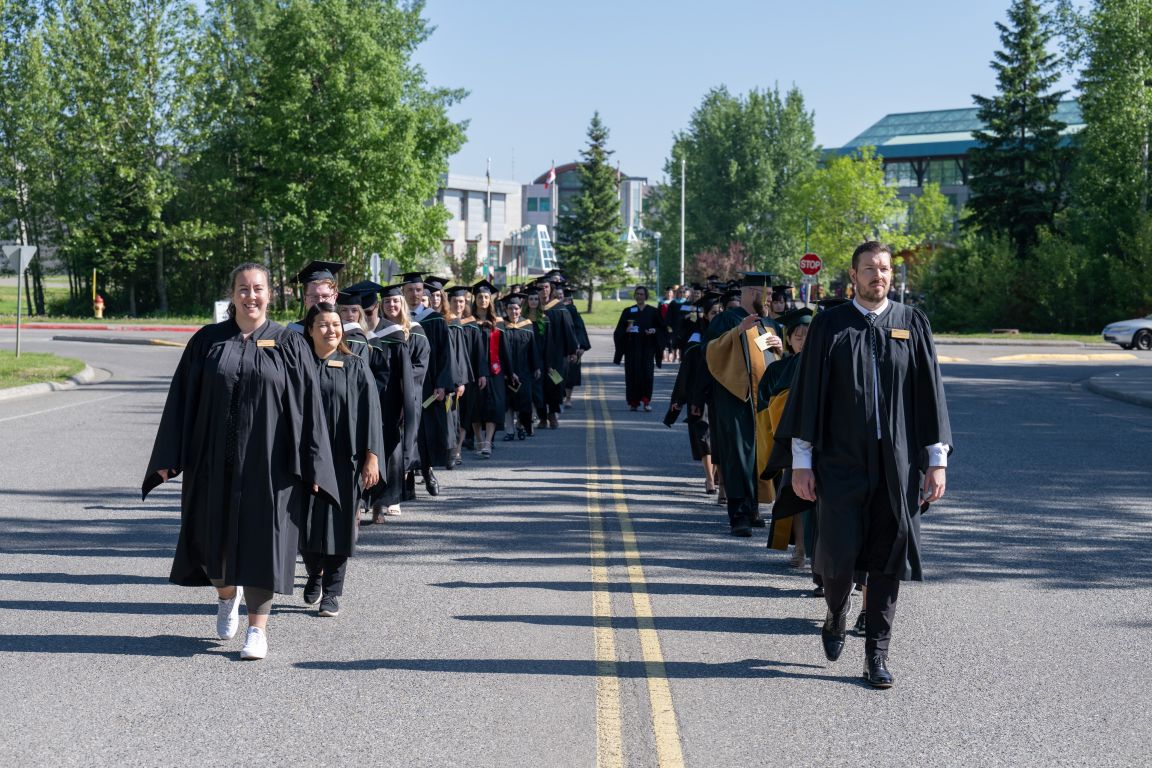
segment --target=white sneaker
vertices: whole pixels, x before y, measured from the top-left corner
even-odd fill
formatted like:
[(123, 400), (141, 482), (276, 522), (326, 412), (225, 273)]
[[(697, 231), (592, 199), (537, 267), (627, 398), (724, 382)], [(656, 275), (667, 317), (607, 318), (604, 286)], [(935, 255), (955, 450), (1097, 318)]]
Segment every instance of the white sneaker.
[(241, 660), (261, 660), (265, 658), (267, 654), (268, 646), (266, 633), (261, 629), (257, 627), (249, 627), (247, 632), (245, 644), (240, 653)]
[(218, 600), (218, 609), (216, 629), (219, 639), (231, 639), (236, 635), (239, 625), (239, 613), (240, 605), (243, 599), (243, 588), (238, 586), (232, 599), (224, 600)]

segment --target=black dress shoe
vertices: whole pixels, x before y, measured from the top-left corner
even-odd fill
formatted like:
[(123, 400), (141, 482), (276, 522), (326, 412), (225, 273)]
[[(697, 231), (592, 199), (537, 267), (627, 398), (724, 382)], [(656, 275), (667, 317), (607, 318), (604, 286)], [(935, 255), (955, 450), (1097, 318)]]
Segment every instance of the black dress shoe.
[(825, 592), (822, 584), (815, 585), (811, 594), (812, 597), (821, 598), (825, 597)]
[(846, 632), (847, 612), (835, 615), (829, 608), (821, 633), (822, 643), (825, 655), (829, 661), (837, 661), (844, 649)]
[(733, 537), (752, 537), (752, 531), (747, 523), (733, 524), (730, 532)]
[(439, 484), (435, 474), (431, 471), (429, 471), (424, 478), (427, 491), (430, 496), (439, 496)]
[(751, 520), (750, 525), (754, 528), (766, 528), (766, 521), (762, 517), (758, 516)]
[(892, 687), (895, 679), (886, 667), (886, 653), (876, 652), (865, 660), (863, 677), (873, 688), (884, 689)]
[(853, 627), (853, 634), (863, 638), (866, 634), (866, 613), (862, 610), (857, 619)]

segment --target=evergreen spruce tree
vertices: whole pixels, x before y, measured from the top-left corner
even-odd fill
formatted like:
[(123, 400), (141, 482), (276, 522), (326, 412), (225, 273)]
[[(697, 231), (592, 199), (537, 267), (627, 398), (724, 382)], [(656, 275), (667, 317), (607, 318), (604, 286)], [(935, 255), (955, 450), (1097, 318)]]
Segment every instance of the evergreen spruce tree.
[(588, 146), (580, 153), (583, 161), (580, 172), (581, 190), (573, 200), (571, 213), (560, 217), (558, 222), (557, 245), (560, 269), (570, 283), (588, 290), (587, 311), (591, 311), (595, 286), (623, 282), (627, 249), (622, 237), (623, 230), (620, 213), (617, 173), (609, 164), (610, 151), (606, 147), (608, 132), (596, 111), (587, 130)]
[(997, 52), (991, 65), (997, 74), (998, 94), (991, 97), (973, 95), (984, 130), (973, 132), (981, 145), (970, 153), (971, 222), (988, 234), (1008, 236), (1013, 243), (1018, 257), (1024, 257), (1037, 242), (1039, 229), (1053, 226), (1056, 215), (1065, 205), (1065, 181), (1067, 176), (1068, 150), (1060, 146), (1060, 133), (1066, 126), (1054, 117), (1059, 102), (1066, 92), (1050, 90), (1059, 78), (1057, 56), (1046, 51), (1052, 35), (1046, 15), (1036, 0), (1014, 0), (1008, 11), (1008, 25), (996, 23), (1004, 49)]

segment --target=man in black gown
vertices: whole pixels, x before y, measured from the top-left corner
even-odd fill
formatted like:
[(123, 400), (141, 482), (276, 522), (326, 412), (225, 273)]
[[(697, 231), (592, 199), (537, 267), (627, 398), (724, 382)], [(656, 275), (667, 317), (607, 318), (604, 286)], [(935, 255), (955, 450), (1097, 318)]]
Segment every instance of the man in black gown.
[(821, 634), (826, 657), (834, 662), (843, 651), (854, 569), (868, 571), (864, 678), (876, 688), (889, 688), (894, 681), (886, 665), (900, 581), (921, 579), (919, 520), (927, 505), (943, 496), (951, 436), (943, 386), (928, 319), (919, 310), (887, 300), (892, 275), (891, 250), (877, 242), (867, 242), (855, 249), (850, 274), (855, 290), (854, 300), (818, 314), (811, 325), (797, 375), (774, 439), (792, 451), (792, 488), (800, 498), (816, 502), (818, 536), (815, 547), (814, 571), (822, 577), (828, 610)]
[(424, 278), (420, 272), (403, 274), (402, 287), (411, 318), (414, 322), (412, 333), (427, 337), (430, 354), (423, 384), (423, 401), (429, 404), (423, 407), (418, 442), (422, 476), (428, 493), (433, 496), (439, 495), (439, 485), (433, 467), (445, 466), (450, 455), (448, 414), (444, 400), (455, 388), (455, 376), (452, 364), (447, 325), (440, 313), (423, 306)]

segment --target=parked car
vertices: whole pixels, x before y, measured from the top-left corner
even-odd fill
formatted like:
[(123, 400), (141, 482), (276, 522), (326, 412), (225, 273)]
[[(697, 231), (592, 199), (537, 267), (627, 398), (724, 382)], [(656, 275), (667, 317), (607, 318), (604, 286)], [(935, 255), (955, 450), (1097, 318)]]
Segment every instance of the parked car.
[(1103, 329), (1102, 334), (1104, 341), (1117, 344), (1124, 349), (1152, 350), (1152, 316), (1122, 321), (1110, 324)]

